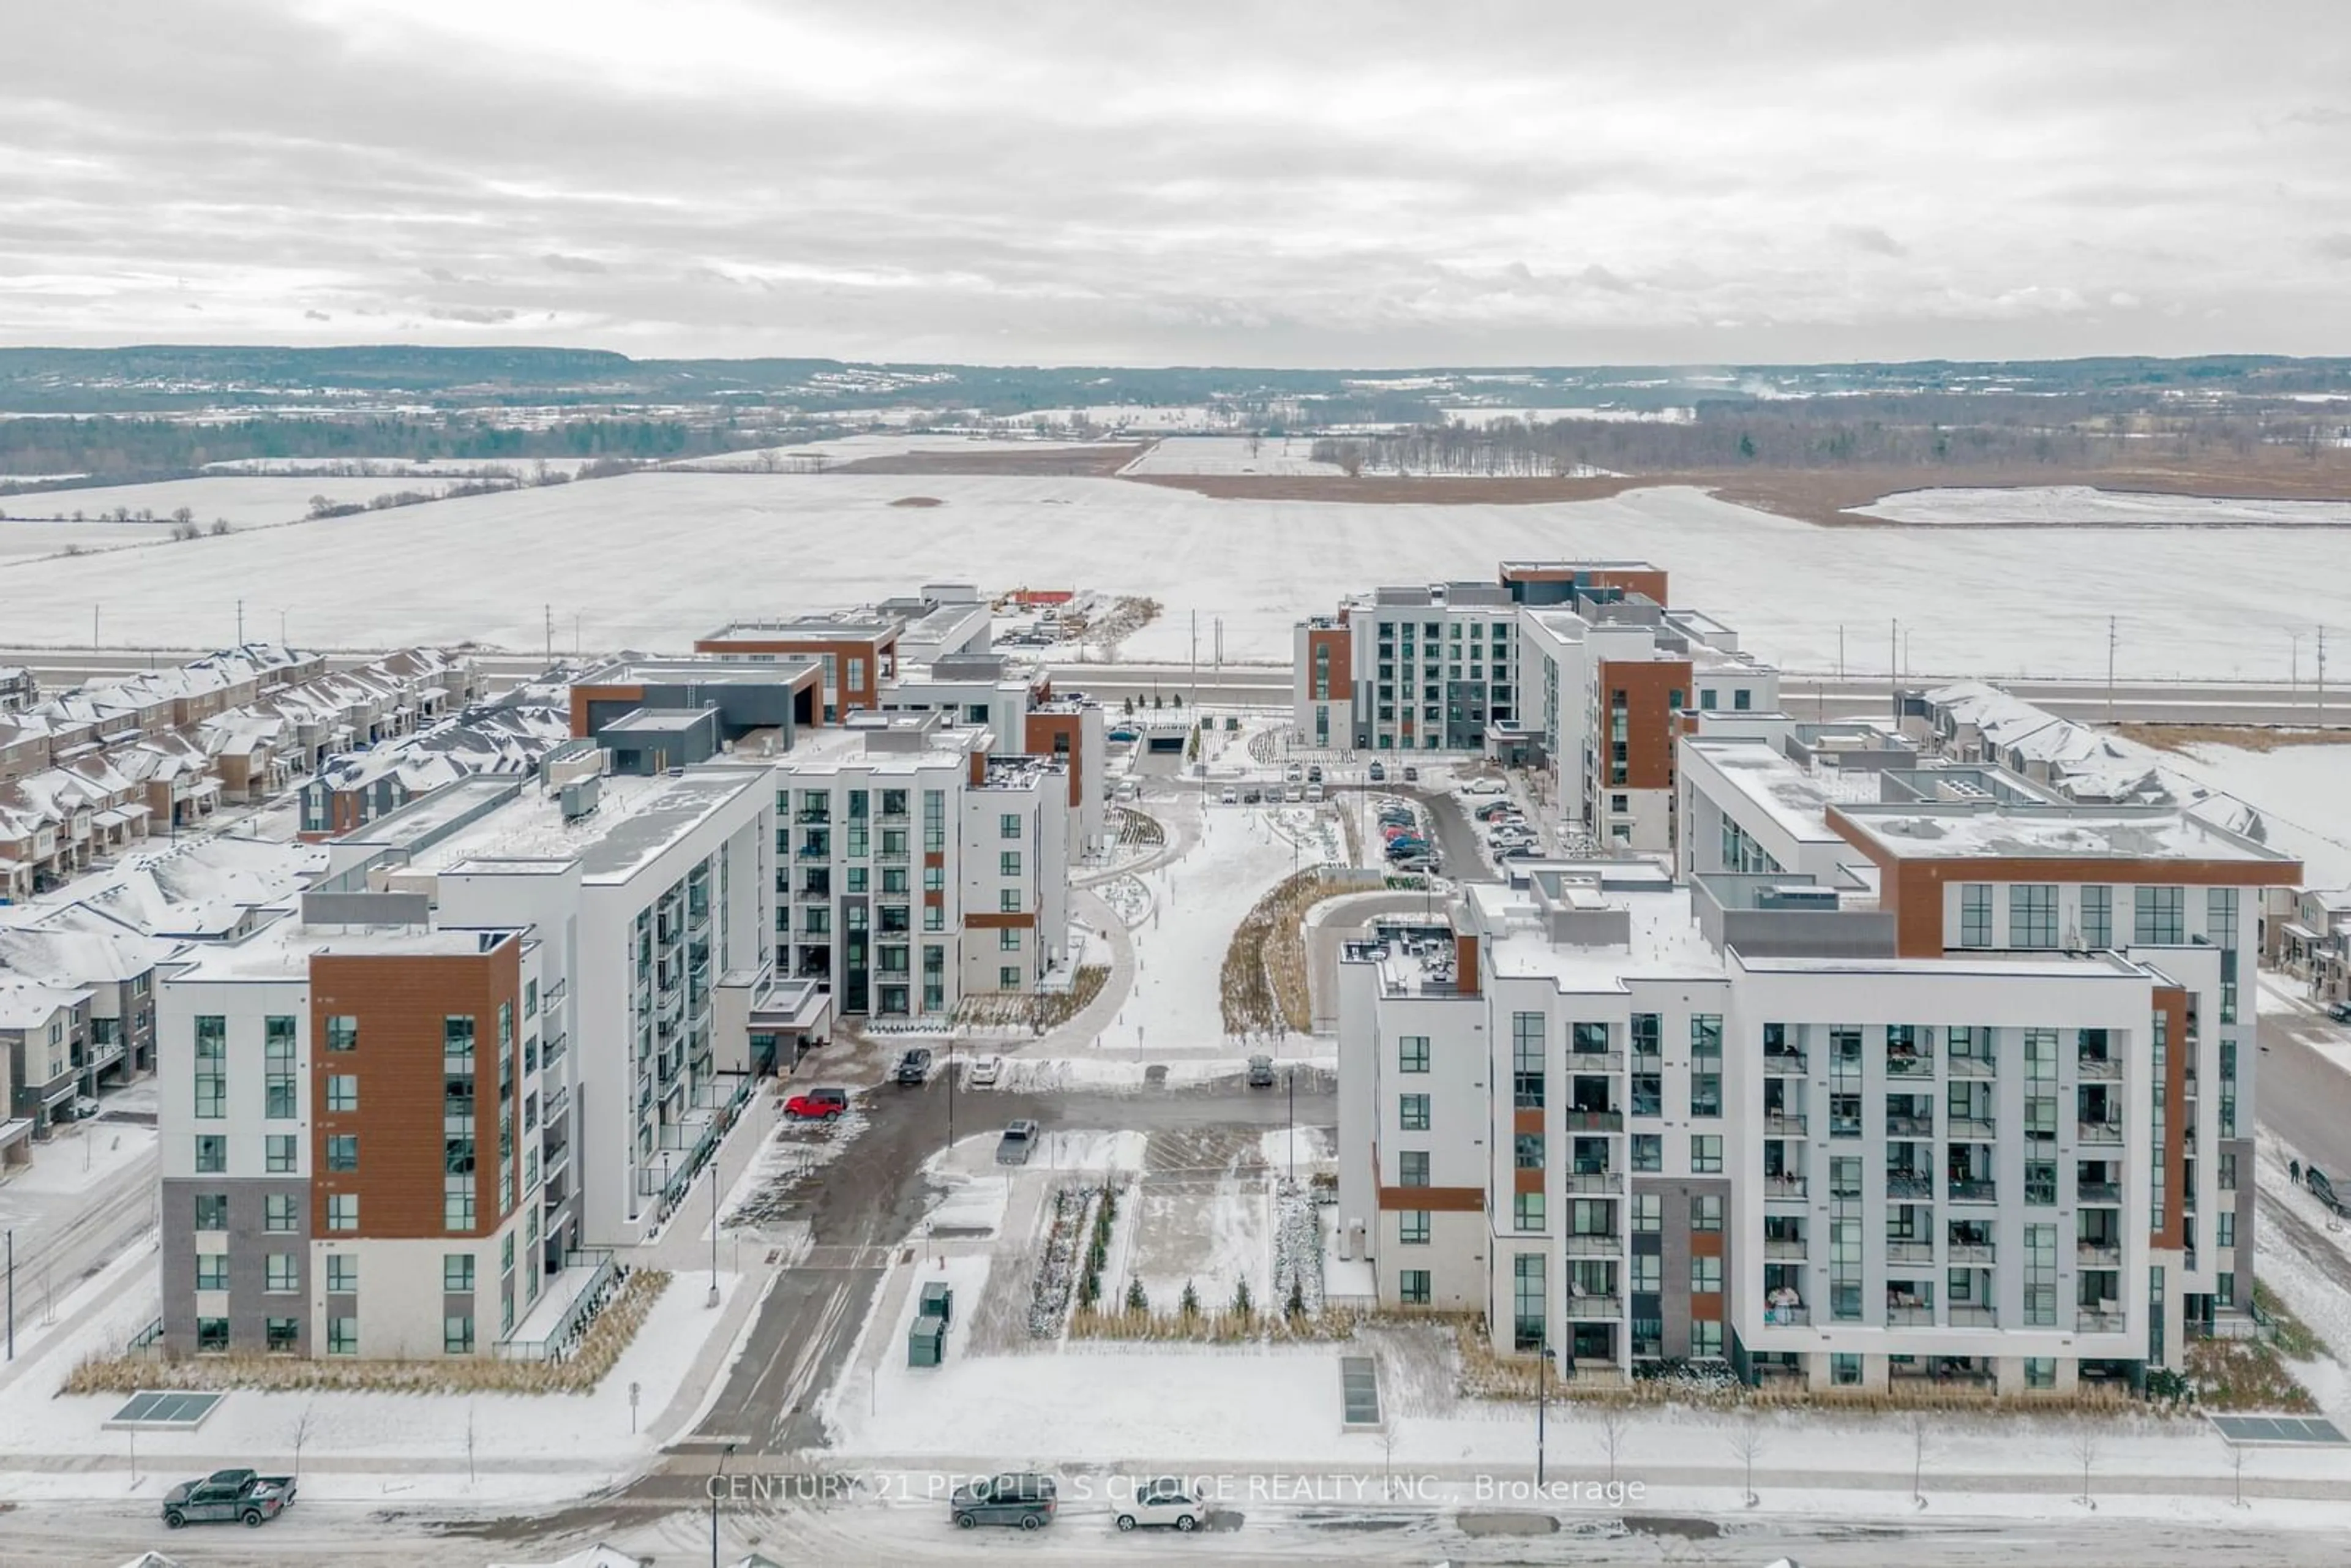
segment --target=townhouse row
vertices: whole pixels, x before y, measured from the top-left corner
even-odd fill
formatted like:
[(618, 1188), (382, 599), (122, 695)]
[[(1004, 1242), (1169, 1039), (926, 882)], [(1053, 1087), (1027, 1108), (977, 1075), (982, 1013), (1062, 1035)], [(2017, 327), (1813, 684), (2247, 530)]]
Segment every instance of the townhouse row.
[(1441, 921), (1387, 921), (1346, 948), (1340, 970), (1342, 1231), (1373, 1260), (1383, 1302), (1482, 1310), (1499, 1353), (1553, 1354), (1562, 1375), (1612, 1380), (1678, 1360), (1720, 1363), (1746, 1381), (1885, 1388), (1915, 1380), (2011, 1393), (2058, 1391), (2180, 1365), (2191, 1336), (2252, 1332), (2255, 966), (2263, 893), (2298, 881), (2296, 862), (2172, 805), (2085, 805), (1995, 766), (1920, 760), (1891, 733), (1782, 720), (1677, 742), (1680, 857), (1551, 863), (1464, 890)]

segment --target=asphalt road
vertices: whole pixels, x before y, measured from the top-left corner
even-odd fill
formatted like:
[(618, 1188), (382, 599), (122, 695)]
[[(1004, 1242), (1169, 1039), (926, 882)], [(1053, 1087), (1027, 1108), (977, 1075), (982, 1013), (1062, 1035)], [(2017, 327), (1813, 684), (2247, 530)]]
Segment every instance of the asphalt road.
[(2305, 1163), (2314, 1161), (2340, 1180), (2342, 1173), (2351, 1173), (2351, 1074), (2314, 1048), (2320, 1040), (2351, 1046), (2351, 1026), (2335, 1023), (2316, 1013), (2292, 1008), (2265, 993), (2261, 999), (2259, 1039), (2262, 1049), (2256, 1084), (2259, 1120)]

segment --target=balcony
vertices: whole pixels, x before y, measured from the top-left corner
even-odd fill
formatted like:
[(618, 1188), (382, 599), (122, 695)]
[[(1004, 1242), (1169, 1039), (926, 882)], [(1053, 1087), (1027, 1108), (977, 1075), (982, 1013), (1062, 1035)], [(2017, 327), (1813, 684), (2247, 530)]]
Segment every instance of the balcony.
[(809, 810), (805, 809), (795, 813), (791, 819), (794, 823), (801, 825), (828, 826), (832, 820), (828, 809)]
[(1767, 1239), (1764, 1244), (1764, 1256), (1769, 1260), (1790, 1261), (1804, 1261), (1808, 1255), (1807, 1241), (1801, 1239)]
[(1913, 1199), (1931, 1197), (1933, 1189), (1932, 1176), (1918, 1172), (1891, 1169), (1886, 1173), (1886, 1195), (1890, 1199)]
[(1785, 1075), (1802, 1075), (1808, 1071), (1807, 1055), (1803, 1051), (1792, 1049), (1766, 1050), (1762, 1059), (1766, 1074)]
[(1886, 1060), (1886, 1070), (1887, 1077), (1909, 1079), (1932, 1079), (1936, 1071), (1934, 1058), (1927, 1055), (1912, 1053), (1907, 1055), (1889, 1054)]
[(1886, 1134), (1891, 1137), (1925, 1138), (1932, 1135), (1933, 1126), (1931, 1115), (1889, 1114), (1886, 1119)]
[(1764, 1196), (1767, 1202), (1779, 1202), (1785, 1201), (1802, 1203), (1807, 1197), (1807, 1179), (1802, 1175), (1767, 1176), (1764, 1179)]
[(1886, 1324), (1890, 1327), (1902, 1326), (1930, 1325), (1936, 1321), (1932, 1305), (1917, 1304), (1889, 1305), (1886, 1311)]
[(1995, 1247), (1990, 1242), (1963, 1242), (1953, 1241), (1948, 1245), (1947, 1261), (1953, 1266), (1967, 1264), (1991, 1265), (1995, 1262)]
[(1949, 1324), (1954, 1327), (1993, 1328), (1998, 1326), (1997, 1310), (1988, 1305), (1954, 1303), (1948, 1308)]
[(899, 849), (883, 849), (876, 852), (874, 858), (878, 863), (888, 865), (904, 865), (909, 862), (910, 852), (903, 848)]
[(1989, 1179), (1982, 1180), (1953, 1178), (1949, 1185), (1949, 1197), (1951, 1201), (1959, 1202), (1991, 1204), (1997, 1202), (1996, 1182)]
[(2118, 1243), (2092, 1239), (2079, 1239), (2077, 1243), (2077, 1264), (2084, 1268), (2119, 1269), (2122, 1261), (2122, 1250)]
[(1623, 1237), (1608, 1233), (1572, 1233), (1565, 1239), (1564, 1252), (1568, 1256), (1616, 1256), (1623, 1251)]
[(1621, 1318), (1624, 1314), (1622, 1298), (1614, 1295), (1583, 1295), (1570, 1297), (1566, 1304), (1566, 1316), (1572, 1320), (1599, 1320)]
[(1953, 1115), (1949, 1120), (1947, 1136), (1952, 1140), (1992, 1141), (1996, 1135), (1996, 1119), (1989, 1114), (1972, 1115)]
[(2088, 1145), (2120, 1145), (2124, 1140), (2122, 1123), (2117, 1120), (2085, 1120), (2077, 1123), (2077, 1142)]
[(1802, 1137), (1806, 1135), (1807, 1119), (1804, 1114), (1766, 1110), (1764, 1116), (1764, 1129), (1767, 1135), (1787, 1137)]
[(1996, 1077), (1996, 1064), (1994, 1060), (1972, 1054), (1953, 1054), (1947, 1059), (1949, 1076), (1961, 1079), (1991, 1079)]
[(2122, 1064), (2118, 1058), (2107, 1057), (2095, 1057), (2085, 1055), (2077, 1061), (2077, 1078), (2086, 1081), (2118, 1081), (2122, 1076)]
[(547, 1094), (542, 1112), (542, 1124), (551, 1129), (562, 1125), (569, 1108), (570, 1091), (568, 1085), (558, 1085)]
[(1663, 1059), (1660, 1051), (1653, 1049), (1637, 1049), (1632, 1053), (1631, 1063), (1633, 1071), (1637, 1073), (1656, 1074), (1663, 1072)]
[(1809, 1306), (1798, 1303), (1767, 1305), (1765, 1312), (1765, 1322), (1768, 1326), (1808, 1326), (1810, 1320)]
[(1617, 1111), (1569, 1109), (1563, 1113), (1563, 1124), (1567, 1131), (1599, 1132), (1622, 1132), (1624, 1127), (1624, 1113)]
[(2121, 1333), (2127, 1328), (2126, 1316), (2117, 1304), (2104, 1308), (2079, 1307), (2076, 1315), (2076, 1332), (2084, 1333)]
[(1889, 1239), (1886, 1246), (1886, 1260), (1891, 1263), (1932, 1264), (1933, 1248), (1931, 1242), (1915, 1239), (1894, 1240)]
[(2077, 1183), (2077, 1202), (2085, 1206), (2115, 1207), (2121, 1203), (2120, 1186), (2113, 1182), (2092, 1181)]
[(1562, 1189), (1569, 1194), (1604, 1194), (1623, 1192), (1625, 1176), (1619, 1172), (1604, 1170), (1595, 1172), (1573, 1172), (1562, 1176)]
[(1612, 1050), (1601, 1051), (1572, 1051), (1566, 1057), (1567, 1071), (1572, 1073), (1614, 1073), (1624, 1071), (1626, 1057), (1623, 1051)]

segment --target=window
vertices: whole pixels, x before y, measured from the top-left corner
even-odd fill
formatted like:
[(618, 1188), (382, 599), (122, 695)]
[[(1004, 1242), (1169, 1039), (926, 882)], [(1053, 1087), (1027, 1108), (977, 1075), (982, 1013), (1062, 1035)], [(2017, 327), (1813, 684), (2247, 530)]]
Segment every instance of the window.
[(1970, 883), (1960, 886), (1961, 915), (1960, 946), (1970, 947), (1989, 947), (1992, 941), (1991, 920), (1991, 889), (1989, 884)]
[(2057, 904), (2059, 892), (2055, 885), (2016, 883), (2010, 886), (2010, 946), (2022, 948), (2053, 948), (2058, 946)]
[(444, 1315), (444, 1354), (471, 1354), (475, 1348), (475, 1316), (471, 1312)]
[(1398, 1274), (1398, 1293), (1401, 1305), (1426, 1306), (1431, 1302), (1431, 1272), (1426, 1270), (1403, 1270)]
[(2023, 1306), (2027, 1326), (2053, 1326), (2056, 1322), (2056, 1226), (2048, 1224), (2029, 1224), (2023, 1228), (2025, 1267)]
[(1733, 711), (1750, 711), (1752, 692), (1746, 688), (1736, 688), (1733, 692)]
[(927, 932), (942, 931), (944, 927), (944, 911), (942, 906), (937, 904), (929, 904), (925, 907), (923, 928)]
[(225, 1115), (225, 1018), (219, 1015), (199, 1015), (193, 1019), (194, 1035), (193, 1115), (199, 1119), (223, 1119)]
[(228, 1229), (228, 1199), (225, 1194), (197, 1194), (193, 1201), (193, 1229), (202, 1232), (220, 1232)]
[(1722, 1020), (1720, 1015), (1698, 1014), (1691, 1017), (1691, 1048), (1694, 1058), (1704, 1059), (1708, 1058), (1719, 1059), (1722, 1050)]
[(476, 1222), (476, 1194), (468, 1177), (463, 1186), (455, 1186), (444, 1190), (444, 1232), (466, 1232), (475, 1228)]
[(1632, 1169), (1636, 1173), (1654, 1173), (1662, 1171), (1662, 1135), (1654, 1134), (1635, 1134), (1630, 1138), (1630, 1157)]
[(1515, 1228), (1524, 1231), (1540, 1231), (1545, 1228), (1545, 1195), (1538, 1192), (1513, 1194), (1513, 1222)]
[(2214, 1299), (2216, 1306), (2232, 1308), (2238, 1304), (2235, 1285), (2236, 1274), (2232, 1271), (2216, 1271)]
[(272, 1016), (265, 1019), (265, 1115), (271, 1119), (290, 1119), (296, 1115), (295, 1052), (296, 1019), (285, 1016)]
[(1863, 1357), (1856, 1354), (1831, 1353), (1832, 1384), (1838, 1386), (1858, 1386), (1863, 1381)]
[(2025, 1385), (2028, 1389), (2034, 1390), (2054, 1389), (2056, 1375), (2056, 1360), (2049, 1357), (2023, 1357)]
[(1722, 1075), (1718, 1072), (1693, 1072), (1690, 1076), (1690, 1114), (1694, 1117), (1717, 1118), (1722, 1115)]
[(328, 1354), (355, 1356), (360, 1349), (356, 1316), (330, 1316), (328, 1321)]
[(2135, 942), (2144, 945), (2177, 945), (2184, 941), (2184, 888), (2178, 886), (2140, 886), (2134, 888)]
[(351, 1255), (329, 1254), (327, 1259), (327, 1290), (329, 1294), (354, 1294), (359, 1290), (359, 1259)]
[(329, 1113), (348, 1113), (357, 1111), (359, 1103), (359, 1082), (357, 1074), (330, 1074), (327, 1081), (327, 1109)]
[(470, 1015), (449, 1015), (444, 1017), (444, 1059), (470, 1059), (475, 1055), (475, 1019)]
[(228, 1288), (227, 1255), (224, 1253), (200, 1253), (195, 1259), (195, 1289), (200, 1291), (225, 1291)]
[(999, 837), (1005, 840), (1019, 840), (1022, 835), (1022, 817), (1013, 813), (1002, 813), (999, 818)]
[(357, 1134), (330, 1134), (326, 1141), (327, 1167), (329, 1171), (343, 1172), (355, 1171), (357, 1167), (359, 1141)]
[(999, 929), (999, 951), (1020, 951), (1022, 945), (1020, 929), (1016, 927), (1004, 927)]
[(297, 1199), (292, 1194), (271, 1194), (265, 1197), (265, 1230), (273, 1233), (294, 1232), (297, 1228)]
[(299, 1319), (296, 1317), (273, 1317), (266, 1318), (266, 1351), (275, 1354), (292, 1354), (299, 1349)]
[(2055, 1162), (2028, 1160), (2024, 1165), (2025, 1203), (2032, 1207), (2053, 1207), (2057, 1200), (2057, 1178)]
[(1022, 874), (1021, 853), (1016, 851), (1006, 851), (999, 853), (999, 874), (1008, 878), (1018, 878)]
[(2235, 1244), (2234, 1228), (2235, 1213), (2234, 1208), (2220, 1208), (2214, 1217), (2215, 1223), (2213, 1244), (2220, 1248), (2233, 1248)]
[(1723, 1228), (1723, 1198), (1719, 1194), (1696, 1195), (1690, 1200), (1690, 1228), (1695, 1232), (1720, 1232)]
[(1420, 1036), (1402, 1036), (1399, 1040), (1399, 1071), (1405, 1073), (1425, 1073), (1429, 1071), (1429, 1038)]
[(1719, 1134), (1694, 1134), (1691, 1139), (1691, 1170), (1697, 1174), (1719, 1174), (1723, 1168), (1723, 1137)]
[(1018, 888), (1004, 888), (999, 890), (999, 913), (1020, 913), (1022, 909), (1023, 893)]
[(1430, 1210), (1405, 1210), (1399, 1212), (1399, 1242), (1407, 1245), (1424, 1245), (1429, 1243), (1431, 1228)]
[(1430, 1185), (1430, 1154), (1426, 1151), (1403, 1151), (1398, 1154), (1399, 1186), (1410, 1187), (1425, 1187)]
[(1430, 1096), (1424, 1093), (1400, 1095), (1399, 1100), (1399, 1130), (1409, 1131), (1426, 1131), (1429, 1129)]
[(298, 1256), (291, 1253), (269, 1253), (266, 1260), (266, 1290), (272, 1293), (292, 1292), (299, 1290)]
[(1632, 1255), (1630, 1262), (1630, 1288), (1635, 1294), (1659, 1292), (1662, 1288), (1662, 1260), (1660, 1253), (1635, 1253)]
[(1514, 1166), (1520, 1170), (1540, 1170), (1545, 1166), (1545, 1140), (1542, 1134), (1518, 1134), (1514, 1135)]
[(1656, 1055), (1661, 1050), (1662, 1020), (1659, 1014), (1644, 1013), (1632, 1015), (1629, 1027), (1631, 1049), (1635, 1055)]
[(444, 1254), (444, 1290), (445, 1293), (465, 1293), (475, 1290), (475, 1255), (469, 1252)]
[(266, 1170), (271, 1174), (287, 1174), (295, 1171), (297, 1163), (297, 1138), (291, 1134), (273, 1134), (265, 1137)]
[(1631, 1200), (1632, 1228), (1635, 1233), (1659, 1233), (1662, 1228), (1662, 1196), (1656, 1193), (1635, 1194)]
[(1719, 694), (1717, 688), (1704, 687), (1699, 689), (1699, 706), (1702, 711), (1714, 711), (1718, 706)]
[(199, 1134), (194, 1139), (193, 1169), (196, 1174), (221, 1174), (226, 1171), (226, 1137), (216, 1134)]
[(197, 1321), (197, 1350), (199, 1354), (225, 1354), (229, 1349), (230, 1342), (228, 1319), (223, 1317), (200, 1317)]
[(1544, 1047), (1545, 1043), (1545, 1019), (1540, 1012), (1517, 1012), (1512, 1015), (1513, 1044), (1513, 1104), (1520, 1109), (1541, 1109), (1545, 1102)]
[(332, 1194), (328, 1197), (328, 1228), (330, 1231), (348, 1232), (359, 1229), (360, 1199), (357, 1194)]
[(1545, 1293), (1545, 1259), (1541, 1253), (1520, 1253), (1513, 1256), (1513, 1307), (1514, 1345), (1520, 1353), (1546, 1348), (1547, 1340)]
[(2084, 946), (2091, 950), (2110, 947), (2113, 943), (2112, 907), (2113, 887), (2104, 884), (2085, 884), (2081, 890), (2081, 936)]
[(1722, 1259), (1719, 1256), (1693, 1256), (1690, 1260), (1690, 1289), (1693, 1293), (1713, 1294), (1720, 1292), (1722, 1288)]

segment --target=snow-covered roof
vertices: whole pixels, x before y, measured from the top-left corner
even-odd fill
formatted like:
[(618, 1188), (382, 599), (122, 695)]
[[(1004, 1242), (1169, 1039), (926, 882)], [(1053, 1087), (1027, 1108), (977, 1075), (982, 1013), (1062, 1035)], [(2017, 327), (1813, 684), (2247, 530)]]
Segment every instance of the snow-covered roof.
[(92, 993), (85, 989), (58, 986), (43, 981), (11, 977), (0, 974), (0, 1029), (13, 1030), (37, 1028), (50, 1020), (58, 1010), (89, 1001)]

